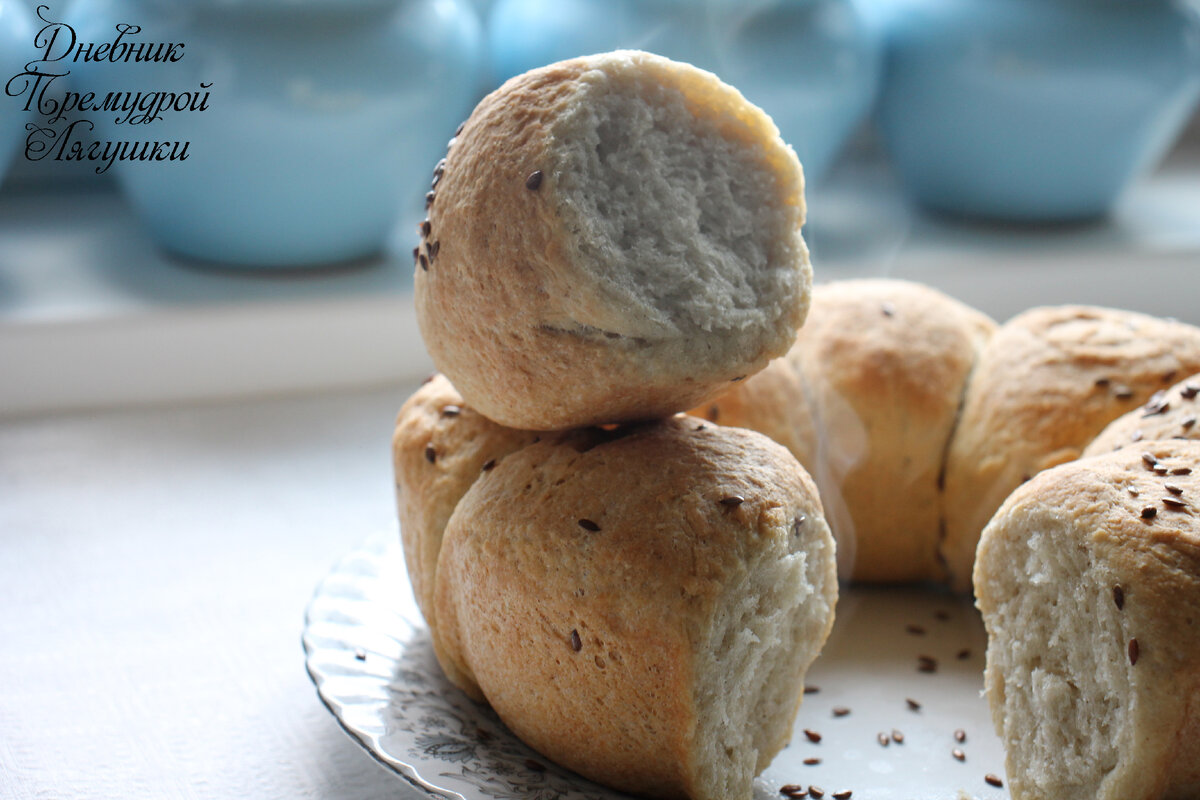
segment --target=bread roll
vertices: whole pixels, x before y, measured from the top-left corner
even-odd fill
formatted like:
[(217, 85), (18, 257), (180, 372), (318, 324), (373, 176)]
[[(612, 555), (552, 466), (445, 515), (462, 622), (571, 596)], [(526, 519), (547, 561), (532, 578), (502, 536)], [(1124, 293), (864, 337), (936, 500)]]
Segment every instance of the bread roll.
[(996, 326), (989, 318), (935, 290), (909, 282), (890, 280), (856, 280), (821, 285), (815, 289), (808, 321), (788, 356), (694, 413), (763, 432), (789, 448), (816, 479), (837, 541), (841, 574), (862, 582), (907, 582), (945, 578), (939, 555), (942, 467), (963, 394), (977, 356)]
[(549, 434), (506, 428), (487, 419), (466, 405), (461, 396), (444, 376), (436, 375), (420, 387), (401, 408), (397, 418), (392, 444), (398, 514), (407, 569), (418, 605), (430, 627), (435, 627), (433, 596), (434, 579), (445, 526), (460, 499), (483, 472), (492, 468), (506, 456)]
[(1200, 439), (1200, 373), (1181, 381), (1169, 389), (1154, 394), (1145, 405), (1127, 413), (1107, 426), (1102, 433), (1085, 448), (1084, 456), (1096, 455), (1128, 447), (1137, 447), (1144, 441), (1175, 439)]
[(1189, 800), (1200, 796), (1200, 520), (1200, 442), (1160, 441), (1066, 464), (1040, 473), (1010, 495), (982, 534), (973, 580), (989, 639), (985, 683), (994, 723), (1005, 744), (1009, 790), (1014, 800)]
[(665, 416), (705, 401), (787, 351), (806, 312), (812, 275), (800, 229), (804, 219), (803, 178), (799, 162), (766, 115), (710, 73), (643, 52), (622, 51), (557, 63), (513, 78), (479, 103), (437, 168), (428, 219), (423, 225), (415, 282), (418, 321), (430, 355), (473, 408), (509, 427), (547, 430)]
[(1062, 306), (1029, 310), (1003, 325), (984, 349), (967, 391), (959, 424), (949, 450), (945, 477), (946, 535), (943, 550), (955, 589), (968, 591), (977, 542), (984, 525), (1011, 491), (1042, 470), (1078, 458), (1086, 446), (1113, 420), (1143, 403), (1155, 392), (1200, 369), (1200, 328), (1130, 312), (1082, 306)]
[(460, 501), (446, 529), (436, 577), (439, 650), (464, 690), (489, 702), (512, 731), (545, 756), (603, 784), (649, 796), (750, 800), (753, 778), (788, 740), (806, 670), (830, 632), (837, 589), (834, 547), (813, 482), (785, 449), (750, 431), (722, 428), (681, 416), (658, 422), (580, 431), (559, 444), (543, 440), (509, 456), (480, 478)]
[(763, 434), (785, 447), (813, 474), (817, 465), (818, 423), (809, 401), (803, 379), (790, 354), (773, 360), (760, 372), (744, 381), (735, 383), (730, 389), (714, 400), (692, 409), (689, 414), (723, 426), (746, 428)]

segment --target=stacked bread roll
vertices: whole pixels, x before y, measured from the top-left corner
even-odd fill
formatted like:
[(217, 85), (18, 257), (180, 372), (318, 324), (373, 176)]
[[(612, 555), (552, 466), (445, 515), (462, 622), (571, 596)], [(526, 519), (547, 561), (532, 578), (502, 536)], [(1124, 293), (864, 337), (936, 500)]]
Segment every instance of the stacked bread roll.
[(393, 449), (406, 562), (441, 665), (452, 682), (492, 706), (517, 735), (549, 758), (606, 785), (651, 796), (750, 800), (753, 778), (788, 741), (802, 694), (803, 676), (831, 630), (837, 591), (834, 544), (812, 479), (785, 448), (752, 431), (713, 426), (678, 413), (749, 377), (791, 346), (809, 304), (811, 272), (800, 230), (804, 216), (801, 167), (768, 118), (713, 75), (645, 53), (621, 52), (558, 63), (513, 79), (483, 101), (456, 135), (435, 174), (415, 270), (418, 320), (440, 375), (423, 386), (399, 412)]

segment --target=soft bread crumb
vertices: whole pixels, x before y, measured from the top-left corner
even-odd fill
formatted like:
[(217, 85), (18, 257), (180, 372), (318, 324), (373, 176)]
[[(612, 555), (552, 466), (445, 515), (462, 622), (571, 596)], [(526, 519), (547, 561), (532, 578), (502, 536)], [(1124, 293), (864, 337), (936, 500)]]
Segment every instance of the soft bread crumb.
[[(1051, 515), (1046, 515), (1020, 535), (1005, 538), (989, 555), (988, 594), (998, 600), (991, 614), (986, 688), (1002, 708), (997, 727), (1010, 762), (1022, 765), (1018, 773), (1009, 772), (1015, 795), (1073, 800), (1096, 800), (1104, 779), (1117, 764), (1119, 751), (1129, 748), (1130, 663), (1124, 658), (1126, 638), (1112, 596), (1113, 578), (1093, 562), (1090, 548), (1061, 544), (1069, 540)], [(1026, 576), (1020, 584), (1013, 582), (1012, 572)]]
[(628, 327), (619, 333), (653, 338), (697, 332), (736, 332), (768, 326), (793, 315), (781, 302), (796, 296), (800, 276), (793, 270), (780, 268), (799, 259), (796, 211), (781, 194), (780, 180), (765, 159), (762, 147), (727, 134), (714, 116), (716, 109), (694, 106), (674, 82), (664, 83), (658, 70), (649, 70), (633, 59), (615, 58), (581, 76), (578, 93), (551, 132), (557, 164), (554, 173), (570, 259), (594, 278), (608, 300), (629, 314)]

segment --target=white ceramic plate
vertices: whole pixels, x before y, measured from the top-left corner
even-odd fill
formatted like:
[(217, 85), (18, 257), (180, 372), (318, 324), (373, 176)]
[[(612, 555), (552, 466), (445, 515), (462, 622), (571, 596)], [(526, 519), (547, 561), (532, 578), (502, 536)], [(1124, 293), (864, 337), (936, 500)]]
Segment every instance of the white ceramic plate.
[[(920, 590), (844, 590), (833, 635), (807, 677), (809, 687), (791, 743), (756, 781), (755, 800), (779, 798), (781, 785), (819, 786), (827, 797), (849, 789), (857, 800), (1002, 800), (1008, 791), (987, 784), (986, 775), (1003, 777), (1003, 755), (981, 694), (985, 639), (978, 615), (967, 601)], [(303, 640), (308, 669), (321, 697), (346, 731), (377, 759), (429, 796), (481, 800), (508, 798), (527, 800), (616, 800), (626, 797), (553, 765), (516, 739), (489, 708), (474, 703), (444, 680), (434, 657), (428, 632), (413, 601), (396, 532), (373, 536), (339, 562), (318, 587), (307, 611)], [(923, 656), (934, 660), (935, 671), (921, 671)]]

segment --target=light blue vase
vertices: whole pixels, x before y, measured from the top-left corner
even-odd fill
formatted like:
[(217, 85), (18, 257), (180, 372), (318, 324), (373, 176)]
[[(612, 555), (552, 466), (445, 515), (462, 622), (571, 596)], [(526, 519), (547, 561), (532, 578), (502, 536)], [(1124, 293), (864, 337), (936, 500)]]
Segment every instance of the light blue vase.
[(5, 86), (5, 92), (0, 93), (0, 184), (9, 166), (22, 149), (21, 145), (25, 138), (25, 124), (34, 117), (23, 110), (28, 98), (25, 87), (29, 79), (20, 76), (25, 70), (25, 65), (37, 56), (34, 43), (35, 28), (31, 17), (24, 6), (16, 0), (0, 0), (0, 85)]
[(879, 81), (881, 42), (849, 0), (497, 0), (490, 15), (488, 38), (493, 75), (500, 80), (541, 65), (575, 56), (625, 48), (644, 49), (713, 71), (770, 114), (802, 161), (808, 181), (816, 184), (825, 175), (846, 140), (869, 110)]
[(1015, 221), (1068, 221), (1096, 217), (1109, 211), (1129, 184), (1154, 166), (1178, 135), (1200, 91), (1200, 26), (1195, 12), (1184, 3), (1159, 0), (902, 0), (886, 17), (888, 50), (886, 76), (879, 109), (880, 130), (906, 191), (921, 204), (946, 212)]
[(163, 119), (148, 123), (116, 122), (125, 114), (86, 114), (95, 131), (78, 131), (80, 138), (188, 142), (188, 159), (159, 162), (121, 161), (111, 167), (150, 232), (166, 248), (186, 256), (231, 265), (282, 267), (318, 265), (368, 256), (382, 249), (400, 214), (420, 208), (434, 163), (444, 154), (446, 142), (477, 99), (482, 66), (482, 34), (475, 11), (463, 0), (93, 0), (79, 4), (70, 20), (81, 42), (113, 42), (118, 24), (133, 23), (143, 30), (125, 41), (184, 43), (183, 57), (175, 63), (76, 63), (72, 84), (97, 93), (166, 90), (194, 93), (186, 111), (164, 111)]

